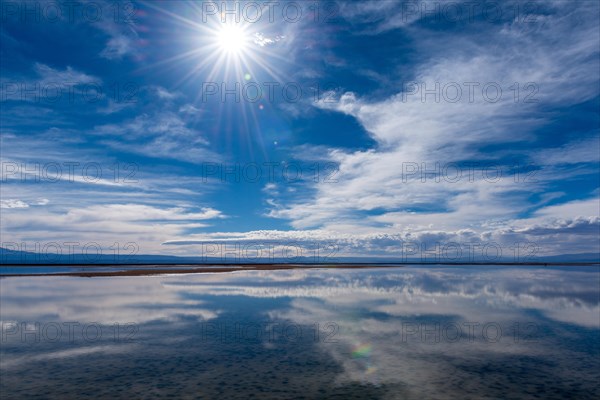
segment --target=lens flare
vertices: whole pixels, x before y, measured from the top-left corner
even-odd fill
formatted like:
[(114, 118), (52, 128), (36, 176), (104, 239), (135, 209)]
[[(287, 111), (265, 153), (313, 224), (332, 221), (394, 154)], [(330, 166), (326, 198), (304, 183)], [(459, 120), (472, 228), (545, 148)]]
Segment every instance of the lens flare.
[(352, 358), (359, 358), (368, 357), (370, 354), (372, 350), (372, 345), (370, 344), (361, 344), (353, 349), (352, 352)]

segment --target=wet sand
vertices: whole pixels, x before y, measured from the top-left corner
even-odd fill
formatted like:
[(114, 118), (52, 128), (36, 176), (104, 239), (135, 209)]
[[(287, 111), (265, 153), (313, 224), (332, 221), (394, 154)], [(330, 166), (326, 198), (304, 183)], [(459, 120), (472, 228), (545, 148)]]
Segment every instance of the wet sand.
[[(408, 263), (403, 264), (387, 263), (373, 263), (355, 264), (351, 263), (311, 264), (212, 264), (208, 265), (194, 264), (88, 264), (78, 264), (60, 265), (64, 267), (87, 267), (91, 269), (95, 267), (114, 267), (116, 271), (97, 271), (81, 272), (83, 271), (27, 274), (14, 273), (8, 274), (0, 274), (0, 278), (34, 276), (61, 276), (94, 277), (143, 276), (173, 274), (222, 273), (241, 271), (259, 271), (305, 269), (359, 269), (382, 268), (398, 268), (419, 265), (423, 266), (458, 265), (462, 266), (469, 265), (474, 267), (479, 266), (541, 266), (545, 267), (554, 266), (599, 266), (599, 263), (470, 263)], [(28, 268), (39, 266), (42, 264), (13, 264), (9, 266)], [(118, 269), (123, 267), (131, 269)], [(44, 264), (43, 266), (55, 266)], [(0, 267), (9, 265), (0, 265)]]

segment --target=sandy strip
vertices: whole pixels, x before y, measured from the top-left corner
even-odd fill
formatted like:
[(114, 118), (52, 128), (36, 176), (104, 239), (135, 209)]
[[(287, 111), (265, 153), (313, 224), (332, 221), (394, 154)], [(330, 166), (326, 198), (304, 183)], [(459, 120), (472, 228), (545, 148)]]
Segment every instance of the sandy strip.
[[(155, 264), (139, 264), (139, 268), (126, 270), (81, 272), (83, 271), (31, 274), (0, 274), (0, 278), (11, 277), (58, 276), (97, 277), (130, 276), (141, 276), (175, 274), (218, 273), (223, 273), (241, 271), (255, 271), (306, 269), (359, 269), (382, 268), (399, 268), (408, 266), (427, 265), (434, 267), (443, 265), (450, 266), (536, 266), (540, 267), (559, 266), (600, 266), (600, 264), (591, 262), (573, 263), (565, 263), (413, 263), (395, 264), (391, 263), (341, 264), (250, 264), (218, 265), (208, 266), (188, 264), (167, 265)], [(60, 267), (113, 267), (117, 269), (121, 267), (135, 267), (136, 265), (93, 264), (95, 265), (73, 264), (69, 265), (60, 265)], [(39, 265), (12, 264), (11, 267), (34, 267)], [(57, 266), (55, 265), (43, 265), (47, 267)], [(179, 267), (188, 267), (183, 269)]]

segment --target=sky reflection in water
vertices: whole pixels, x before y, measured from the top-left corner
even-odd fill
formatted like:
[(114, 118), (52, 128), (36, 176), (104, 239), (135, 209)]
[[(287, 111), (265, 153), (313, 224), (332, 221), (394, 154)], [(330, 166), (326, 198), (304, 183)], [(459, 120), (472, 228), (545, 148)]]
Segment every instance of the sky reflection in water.
[(599, 397), (600, 343), (599, 269), (595, 267), (542, 268), (536, 267), (412, 267), (359, 270), (303, 270), (112, 278), (32, 277), (1, 279), (2, 323), (1, 392), (4, 398), (43, 397), (157, 397), (298, 398), (333, 397), (348, 398), (533, 398), (536, 394), (544, 398), (592, 398)]

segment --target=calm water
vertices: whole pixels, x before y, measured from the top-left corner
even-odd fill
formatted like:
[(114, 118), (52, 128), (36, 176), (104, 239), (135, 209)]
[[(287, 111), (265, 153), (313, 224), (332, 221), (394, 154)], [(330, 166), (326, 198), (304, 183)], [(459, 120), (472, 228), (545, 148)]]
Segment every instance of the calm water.
[(2, 398), (291, 398), (465, 399), (470, 398), (600, 398), (600, 359), (599, 267), (427, 267), (357, 270), (303, 270), (112, 278), (28, 277), (0, 279), (2, 334), (0, 373)]
[[(199, 266), (181, 265), (174, 266), (166, 265), (126, 265), (100, 266), (91, 264), (84, 266), (50, 265), (46, 266), (26, 266), (4, 265), (0, 265), (0, 278), (4, 275), (29, 275), (52, 274), (75, 273), (104, 272), (110, 272), (134, 270), (145, 269), (143, 270), (156, 269), (164, 269), (174, 268), (179, 270), (186, 269), (195, 269)], [(215, 265), (202, 265), (202, 268), (218, 268), (221, 266)]]

